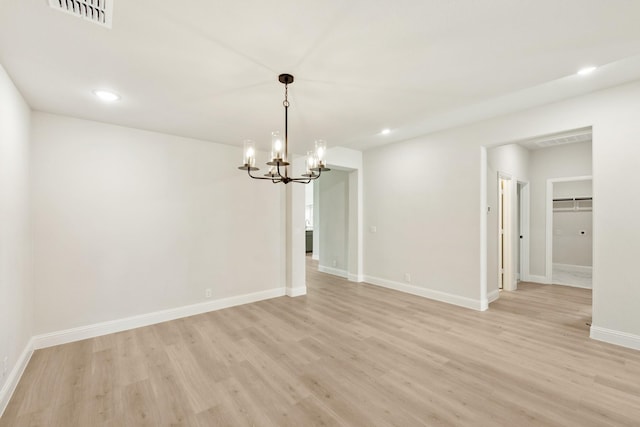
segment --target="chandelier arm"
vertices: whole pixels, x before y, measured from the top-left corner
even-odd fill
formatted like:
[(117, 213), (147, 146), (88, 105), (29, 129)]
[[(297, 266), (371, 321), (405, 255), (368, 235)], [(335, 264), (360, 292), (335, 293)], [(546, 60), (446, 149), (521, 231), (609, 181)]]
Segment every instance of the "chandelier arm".
[(265, 180), (274, 180), (271, 178), (265, 177), (261, 177), (252, 175), (250, 169), (247, 169), (248, 174), (252, 179)]
[(307, 184), (318, 179), (320, 177), (321, 171), (319, 171), (318, 175), (311, 176), (304, 178), (297, 178), (291, 179), (291, 181), (301, 183)]
[(322, 171), (320, 168), (317, 175), (310, 176), (302, 178), (303, 177), (293, 178), (290, 179), (286, 182), (294, 182), (307, 184), (320, 178)]
[[(285, 176), (282, 175), (280, 171), (280, 166), (279, 162), (276, 166), (277, 173), (281, 180), (285, 179), (286, 175), (286, 168), (285, 171)], [(286, 152), (285, 150), (285, 154), (286, 156)]]
[[(310, 177), (304, 179), (308, 179), (309, 180), (305, 183), (311, 183), (309, 182), (317, 180), (320, 176), (321, 174), (321, 170), (319, 170), (317, 175), (310, 176)], [(302, 182), (301, 180), (300, 182)]]

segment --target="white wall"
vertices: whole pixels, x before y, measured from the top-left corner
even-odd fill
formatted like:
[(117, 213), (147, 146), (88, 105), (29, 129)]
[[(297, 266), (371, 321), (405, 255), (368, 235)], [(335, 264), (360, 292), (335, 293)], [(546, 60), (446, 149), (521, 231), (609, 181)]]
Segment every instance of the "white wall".
[[(31, 275), (30, 234), (29, 220), (30, 202), (28, 193), (29, 183), (30, 127), (31, 111), (2, 66), (0, 66), (0, 391), (0, 415), (8, 397), (8, 389), (12, 387), (9, 380), (19, 363), (22, 355), (33, 333), (33, 289)], [(5, 371), (5, 358), (7, 358)]]
[(281, 186), (250, 180), (236, 168), (241, 156), (241, 148), (42, 113), (33, 113), (33, 179), (32, 184), (36, 298), (36, 333), (46, 333), (205, 301), (205, 288), (211, 288), (213, 300), (284, 287), (282, 197)]
[(480, 256), (479, 205), (480, 147), (473, 133), (467, 138), (462, 138), (452, 132), (436, 134), (406, 142), (380, 147), (364, 152), (365, 250), (365, 275), (368, 282), (448, 301), (466, 306), (480, 308)]
[(347, 277), (348, 269), (349, 195), (349, 173), (338, 170), (333, 170), (321, 176), (317, 183), (320, 201), (319, 208), (319, 227), (320, 231), (319, 254), (319, 270), (332, 273)]
[(487, 294), (495, 293), (498, 289), (498, 270), (499, 266), (498, 255), (499, 206), (498, 201), (499, 188), (498, 175), (500, 173), (509, 175), (515, 181), (529, 181), (529, 150), (516, 144), (510, 144), (491, 148), (487, 150), (487, 206), (490, 208), (487, 213)]
[(617, 225), (632, 223), (640, 216), (640, 198), (619, 198), (621, 186), (637, 181), (640, 126), (637, 114), (640, 109), (640, 81), (443, 132), (428, 135), (414, 140), (369, 150), (364, 153), (365, 186), (365, 227), (377, 226), (377, 233), (367, 232), (365, 238), (365, 274), (392, 281), (400, 281), (404, 272), (412, 272), (415, 285), (428, 290), (445, 292), (458, 302), (466, 300), (481, 308), (481, 286), (484, 280), (486, 242), (480, 242), (481, 226), (487, 220), (481, 196), (486, 190), (486, 173), (481, 146), (491, 146), (593, 125), (594, 227), (594, 299), (592, 337), (640, 346), (640, 312), (637, 307), (640, 296), (640, 283), (628, 268), (640, 258), (640, 228), (621, 227)]
[[(305, 248), (306, 244), (305, 225), (305, 189), (308, 184), (291, 183), (286, 185), (278, 185), (280, 192), (283, 196), (281, 210), (281, 226), (284, 238), (282, 249), (285, 258), (281, 259), (281, 264), (284, 268), (286, 294), (291, 297), (306, 295), (306, 269)], [(293, 161), (289, 171), (290, 175), (299, 177), (306, 172), (306, 157), (296, 157)]]
[(553, 182), (553, 197), (556, 198), (589, 197), (593, 197), (593, 187), (592, 180), (588, 179), (588, 180), (571, 181)]
[(559, 264), (592, 267), (592, 212), (553, 212), (553, 264)]
[(592, 142), (578, 143), (568, 144), (531, 151), (530, 160), (531, 195), (530, 266), (530, 275), (546, 276), (546, 243), (547, 179), (592, 175)]
[(529, 169), (530, 153), (528, 149), (516, 144), (509, 144), (491, 148), (487, 150), (487, 156), (488, 172), (492, 172), (494, 184), (489, 183), (492, 187), (492, 191), (497, 192), (497, 176), (498, 172), (505, 173), (522, 181), (528, 180), (529, 174)]

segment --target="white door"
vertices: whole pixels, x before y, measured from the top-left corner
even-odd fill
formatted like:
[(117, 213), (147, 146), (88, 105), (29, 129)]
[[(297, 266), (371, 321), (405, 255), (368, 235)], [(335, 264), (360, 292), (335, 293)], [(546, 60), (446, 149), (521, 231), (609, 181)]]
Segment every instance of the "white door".
[(517, 257), (515, 252), (519, 249), (514, 243), (517, 233), (517, 213), (518, 209), (517, 204), (517, 184), (512, 179), (504, 177), (499, 177), (499, 224), (498, 228), (499, 234), (498, 238), (499, 240), (499, 273), (498, 284), (500, 289), (512, 291), (517, 289), (516, 270), (515, 264)]

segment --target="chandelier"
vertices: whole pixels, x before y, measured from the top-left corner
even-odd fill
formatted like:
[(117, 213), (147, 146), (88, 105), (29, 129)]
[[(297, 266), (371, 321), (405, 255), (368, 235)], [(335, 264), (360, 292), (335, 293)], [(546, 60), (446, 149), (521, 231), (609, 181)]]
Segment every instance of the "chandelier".
[(279, 74), (279, 81), (285, 85), (285, 97), (283, 103), (285, 111), (285, 120), (284, 141), (278, 131), (272, 132), (271, 161), (266, 163), (270, 168), (268, 172), (262, 176), (254, 176), (251, 171), (258, 171), (260, 168), (255, 167), (256, 157), (255, 143), (250, 140), (244, 140), (243, 165), (237, 168), (241, 170), (246, 170), (249, 176), (254, 179), (269, 180), (275, 183), (282, 183), (286, 184), (292, 182), (307, 184), (314, 180), (318, 179), (322, 173), (331, 170), (325, 165), (326, 146), (326, 142), (322, 140), (315, 140), (315, 151), (308, 151), (306, 159), (306, 173), (299, 177), (290, 177), (288, 174), (289, 159), (288, 148), (288, 109), (289, 105), (288, 96), (288, 85), (294, 82), (294, 77), (289, 74)]

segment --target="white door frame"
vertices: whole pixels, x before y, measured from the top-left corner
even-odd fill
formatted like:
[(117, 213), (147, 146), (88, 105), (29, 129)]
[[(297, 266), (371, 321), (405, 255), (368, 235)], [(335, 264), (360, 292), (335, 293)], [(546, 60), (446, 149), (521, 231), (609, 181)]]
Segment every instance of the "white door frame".
[[(339, 166), (330, 162), (328, 165), (333, 170), (346, 172), (348, 185), (347, 187), (348, 197), (348, 202), (345, 208), (348, 214), (347, 227), (347, 234), (345, 237), (347, 243), (346, 264), (345, 274), (337, 274), (335, 270), (328, 266), (324, 267), (323, 272), (340, 276), (354, 282), (364, 282), (363, 265), (362, 210), (363, 200), (361, 169)], [(314, 244), (313, 259), (320, 261), (320, 243), (322, 239), (320, 237), (324, 232), (320, 225), (321, 214), (319, 209), (322, 203), (322, 199), (319, 189), (319, 183), (317, 180), (314, 189), (314, 229), (313, 234)], [(324, 266), (319, 265), (319, 269)]]
[[(498, 191), (499, 180), (500, 176), (513, 179), (517, 182), (525, 184), (521, 193), (521, 230), (524, 231), (523, 244), (524, 248), (521, 252), (520, 262), (521, 264), (521, 276), (522, 280), (530, 280), (530, 185), (529, 181), (519, 180), (507, 173), (499, 172), (497, 178), (494, 182), (497, 184), (495, 190), (491, 190), (487, 184), (489, 178), (487, 174), (488, 163), (487, 162), (487, 147), (481, 145), (480, 150), (480, 259), (480, 311), (488, 310), (489, 301), (487, 277), (488, 257), (487, 245), (488, 239), (496, 239), (498, 235), (488, 236), (488, 215), (490, 212), (490, 208), (488, 204), (488, 191)], [(519, 240), (519, 235), (513, 235)], [(496, 299), (492, 296), (491, 301)], [(517, 200), (517, 193), (514, 199)]]
[(545, 284), (552, 284), (553, 247), (553, 184), (560, 182), (584, 181), (593, 179), (593, 175), (586, 175), (584, 176), (580, 176), (556, 178), (547, 179), (546, 194), (546, 248), (545, 271)]
[(319, 219), (320, 215), (320, 200), (319, 183), (316, 181), (308, 185), (313, 185), (313, 193), (314, 191), (313, 200), (313, 244), (312, 259), (318, 261), (319, 261), (320, 245), (320, 223)]
[(510, 278), (511, 278), (511, 261), (512, 249), (510, 239), (512, 238), (511, 227), (511, 212), (510, 203), (511, 199), (510, 195), (511, 191), (511, 178), (506, 174), (498, 172), (498, 246), (498, 290), (512, 290)]
[[(498, 257), (499, 263), (502, 255), (504, 260), (503, 265), (503, 271), (498, 270), (498, 283), (503, 285), (503, 290), (512, 291), (517, 290), (516, 265), (516, 259), (515, 252), (520, 245), (518, 231), (517, 214), (519, 207), (517, 201), (517, 188), (518, 180), (510, 174), (498, 171), (498, 185), (499, 225), (498, 229), (500, 234), (500, 217), (504, 216), (504, 233), (505, 237), (502, 241), (502, 245), (498, 241)], [(504, 203), (500, 193), (502, 191), (501, 180), (506, 183)]]
[(521, 240), (518, 235), (520, 249), (520, 281), (530, 281), (530, 207), (530, 185), (528, 181), (522, 181), (518, 180), (516, 184), (522, 184), (520, 195), (520, 235), (522, 235)]
[[(504, 273), (509, 279), (506, 286), (502, 286), (506, 290), (517, 290), (516, 261), (515, 251), (519, 248), (519, 254), (520, 280), (527, 281), (530, 279), (530, 254), (529, 250), (530, 242), (530, 188), (529, 181), (521, 180), (510, 174), (498, 171), (498, 191), (500, 191), (500, 180), (505, 180), (509, 182), (507, 200), (509, 207), (507, 215), (508, 239), (506, 246), (508, 263)], [(521, 184), (520, 203), (518, 206), (517, 187)], [(516, 214), (519, 210), (520, 216), (520, 235), (518, 232), (518, 223)], [(500, 243), (498, 243), (498, 261), (500, 258)], [(498, 271), (498, 283), (500, 283), (500, 271)], [(501, 215), (500, 207), (498, 214)], [(501, 204), (500, 199), (497, 203)]]

